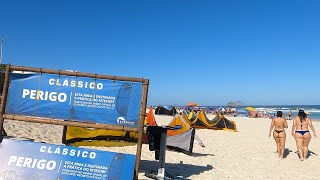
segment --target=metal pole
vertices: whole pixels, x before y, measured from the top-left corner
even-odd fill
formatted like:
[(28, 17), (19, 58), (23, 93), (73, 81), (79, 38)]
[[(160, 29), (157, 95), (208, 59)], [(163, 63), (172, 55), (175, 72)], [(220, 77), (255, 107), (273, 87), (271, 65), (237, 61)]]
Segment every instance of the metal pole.
[(158, 169), (158, 173), (157, 176), (161, 178), (164, 178), (165, 176), (165, 163), (166, 149), (167, 133), (167, 129), (162, 127), (161, 132), (160, 148), (159, 161), (160, 165)]

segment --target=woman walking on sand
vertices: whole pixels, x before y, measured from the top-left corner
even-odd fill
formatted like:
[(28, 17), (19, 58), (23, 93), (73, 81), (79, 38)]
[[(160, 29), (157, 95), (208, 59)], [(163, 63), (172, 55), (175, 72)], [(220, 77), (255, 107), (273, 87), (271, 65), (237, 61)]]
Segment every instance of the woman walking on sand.
[(271, 131), (274, 130), (273, 132), (273, 136), (275, 140), (277, 147), (277, 151), (280, 158), (282, 159), (284, 158), (285, 144), (286, 138), (286, 134), (284, 128), (288, 128), (287, 122), (285, 118), (282, 117), (283, 114), (282, 111), (278, 111), (276, 115), (278, 117), (273, 118), (271, 124), (269, 132), (269, 138), (271, 135)]
[(316, 137), (316, 133), (311, 120), (306, 114), (303, 110), (299, 110), (298, 116), (296, 116), (293, 120), (292, 132), (292, 136), (295, 138), (298, 152), (300, 160), (302, 161), (307, 159), (308, 151), (308, 146), (311, 139), (311, 135), (308, 128), (309, 126), (312, 131), (314, 136)]

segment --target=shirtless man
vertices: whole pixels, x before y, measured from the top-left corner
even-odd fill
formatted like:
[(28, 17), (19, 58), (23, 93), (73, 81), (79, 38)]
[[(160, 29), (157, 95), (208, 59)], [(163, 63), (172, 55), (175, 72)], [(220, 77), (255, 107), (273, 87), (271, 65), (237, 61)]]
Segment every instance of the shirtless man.
[(291, 109), (288, 113), (289, 120), (291, 120), (292, 114)]

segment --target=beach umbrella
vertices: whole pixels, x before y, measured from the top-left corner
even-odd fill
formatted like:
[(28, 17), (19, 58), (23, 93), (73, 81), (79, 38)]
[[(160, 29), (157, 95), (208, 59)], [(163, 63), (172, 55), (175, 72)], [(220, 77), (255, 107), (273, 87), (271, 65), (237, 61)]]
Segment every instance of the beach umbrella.
[(252, 107), (248, 107), (244, 109), (247, 109), (245, 110), (251, 111), (255, 111), (256, 109)]
[(186, 105), (189, 106), (198, 106), (198, 104), (194, 102), (190, 102)]

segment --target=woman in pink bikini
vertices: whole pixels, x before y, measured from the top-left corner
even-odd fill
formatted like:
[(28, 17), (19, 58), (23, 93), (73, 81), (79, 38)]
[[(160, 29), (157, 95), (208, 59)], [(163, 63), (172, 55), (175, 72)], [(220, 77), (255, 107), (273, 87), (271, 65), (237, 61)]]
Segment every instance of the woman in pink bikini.
[(293, 120), (292, 132), (292, 136), (295, 138), (298, 152), (299, 156), (299, 159), (302, 161), (307, 159), (308, 151), (308, 146), (311, 139), (311, 135), (308, 128), (309, 126), (312, 131), (315, 138), (316, 136), (317, 138), (316, 133), (314, 127), (313, 127), (311, 119), (309, 118), (303, 110), (299, 110), (298, 116), (296, 116)]

